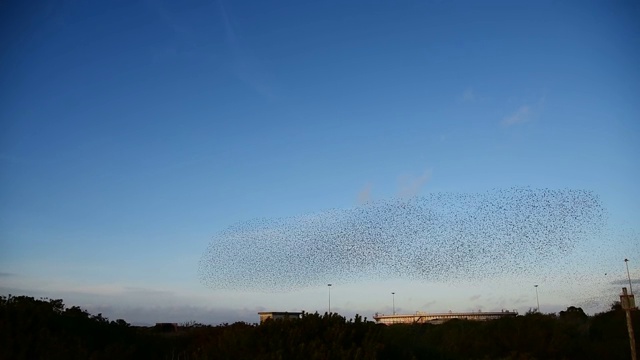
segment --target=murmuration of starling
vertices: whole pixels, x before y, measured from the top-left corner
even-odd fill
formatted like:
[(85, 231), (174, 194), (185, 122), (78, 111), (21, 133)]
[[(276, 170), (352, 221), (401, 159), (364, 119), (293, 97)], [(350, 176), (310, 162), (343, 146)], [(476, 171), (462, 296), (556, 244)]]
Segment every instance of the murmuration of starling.
[(211, 288), (270, 292), (295, 290), (324, 284), (327, 278), (345, 283), (366, 280), (406, 279), (429, 282), (445, 282), (458, 279), (479, 280), (507, 274), (523, 274), (535, 267), (552, 265), (604, 226), (606, 213), (598, 196), (588, 190), (559, 189), (505, 188), (479, 193), (433, 193), (409, 199), (393, 199), (373, 202), (357, 207), (275, 219), (256, 219), (236, 224), (215, 235), (200, 260), (198, 274), (202, 283)]

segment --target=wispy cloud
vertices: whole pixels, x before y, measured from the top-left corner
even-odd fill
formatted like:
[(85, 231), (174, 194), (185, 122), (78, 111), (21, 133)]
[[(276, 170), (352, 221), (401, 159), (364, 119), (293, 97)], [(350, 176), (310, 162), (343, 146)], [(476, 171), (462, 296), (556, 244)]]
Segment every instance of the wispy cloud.
[(462, 97), (462, 101), (465, 102), (471, 102), (475, 101), (477, 97), (473, 89), (472, 88), (468, 88), (463, 92)]
[(402, 198), (408, 198), (413, 197), (419, 194), (426, 183), (430, 180), (431, 176), (431, 171), (427, 170), (419, 176), (410, 175), (406, 175), (400, 176), (399, 181), (399, 185), (398, 196)]
[(526, 122), (530, 121), (532, 112), (530, 106), (526, 105), (523, 105), (513, 113), (505, 117), (502, 121), (502, 126), (510, 126), (518, 124), (526, 123)]
[(18, 275), (4, 277), (0, 287), (0, 293), (25, 294), (30, 296), (71, 299), (79, 304), (102, 303), (106, 301), (120, 302), (124, 301), (129, 302), (143, 302), (148, 303), (152, 300), (164, 304), (172, 304), (180, 301), (180, 296), (173, 291), (168, 291), (164, 289), (156, 289), (137, 287), (106, 283), (102, 284), (82, 284), (74, 283), (62, 280), (51, 279), (44, 281), (41, 279), (25, 278)]
[[(629, 285), (629, 280), (626, 278), (622, 279), (616, 280), (610, 282), (611, 285), (623, 285), (621, 286)], [(631, 279), (631, 283), (636, 286), (638, 286), (638, 280), (635, 279)]]
[(239, 79), (259, 94), (270, 100), (276, 97), (270, 74), (264, 70), (262, 64), (252, 52), (251, 49), (244, 46), (233, 24), (233, 17), (228, 7), (224, 4), (223, 0), (218, 0), (218, 4), (224, 29), (226, 39), (233, 56), (236, 75)]
[(209, 308), (202, 306), (190, 306), (186, 305), (170, 306), (88, 306), (87, 310), (93, 314), (101, 313), (105, 316), (111, 319), (116, 319), (121, 318), (135, 325), (148, 326), (160, 322), (185, 323), (185, 322), (194, 321), (205, 324), (212, 324), (231, 323), (242, 321), (250, 323), (254, 323), (258, 322), (258, 317), (257, 313), (261, 309), (249, 309)]
[(229, 18), (227, 11), (222, 1), (220, 0), (218, 2), (219, 7), (222, 17), (226, 38), (228, 42), (231, 46), (235, 48), (238, 44), (238, 40), (234, 29)]
[(167, 6), (161, 2), (146, 0), (145, 2), (147, 6), (163, 25), (172, 31), (172, 36), (166, 38), (164, 47), (156, 50), (155, 59), (160, 59), (165, 57), (184, 56), (191, 57), (196, 55), (201, 57), (205, 54), (198, 50), (205, 44), (201, 38), (201, 32), (194, 28), (194, 22), (184, 15), (193, 15), (197, 10), (197, 14), (203, 13), (202, 8), (179, 14), (167, 8)]
[(180, 323), (192, 321), (208, 324), (232, 323), (238, 321), (257, 322), (259, 308), (244, 308), (236, 309), (215, 305), (211, 298), (189, 294), (183, 294), (167, 290), (105, 284), (105, 285), (62, 287), (56, 282), (58, 289), (37, 289), (0, 285), (0, 295), (29, 296), (37, 298), (63, 299), (66, 307), (79, 306), (93, 314), (101, 313), (105, 317), (113, 320), (121, 318), (132, 324), (141, 325), (152, 325), (158, 322), (176, 322)]
[(433, 306), (437, 304), (437, 301), (433, 300), (428, 302), (427, 302), (423, 304), (422, 305), (421, 309), (428, 309), (432, 306)]
[(367, 183), (364, 187), (358, 194), (357, 200), (359, 205), (365, 204), (372, 201), (372, 189), (373, 187), (371, 183)]
[(145, 296), (173, 296), (176, 294), (172, 291), (162, 290), (135, 287), (126, 286), (122, 288), (122, 292), (130, 294), (140, 295)]

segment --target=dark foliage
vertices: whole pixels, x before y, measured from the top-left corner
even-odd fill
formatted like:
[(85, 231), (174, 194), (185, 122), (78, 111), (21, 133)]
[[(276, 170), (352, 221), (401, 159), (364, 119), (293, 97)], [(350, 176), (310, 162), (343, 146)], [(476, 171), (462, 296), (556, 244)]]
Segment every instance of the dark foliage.
[[(132, 327), (123, 320), (110, 321), (100, 314), (92, 315), (78, 307), (65, 308), (62, 300), (37, 299), (23, 296), (0, 297), (0, 359), (605, 359), (629, 359), (629, 344), (624, 313), (615, 303), (609, 311), (589, 317), (580, 308), (570, 307), (558, 314), (542, 314), (533, 311), (521, 316), (484, 322), (453, 320), (440, 325), (378, 325), (359, 316), (349, 320), (337, 314), (305, 314), (302, 319), (269, 321), (261, 325), (242, 323), (207, 326), (193, 322), (184, 324), (176, 331), (168, 332), (153, 328)], [(640, 313), (635, 311), (633, 317), (636, 334), (640, 332)]]

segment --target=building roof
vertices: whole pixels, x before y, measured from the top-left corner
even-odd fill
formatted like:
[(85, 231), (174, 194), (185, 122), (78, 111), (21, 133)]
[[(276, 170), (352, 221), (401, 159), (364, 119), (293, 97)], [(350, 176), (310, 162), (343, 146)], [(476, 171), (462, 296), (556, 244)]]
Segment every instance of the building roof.
[(265, 311), (261, 312), (258, 312), (259, 315), (299, 315), (304, 313), (304, 311)]
[(455, 319), (476, 320), (490, 320), (503, 317), (516, 316), (518, 312), (512, 311), (488, 312), (480, 312), (458, 312), (436, 313), (417, 312), (414, 314), (397, 314), (393, 315), (375, 314), (373, 318), (379, 323), (387, 324), (402, 323), (440, 323), (444, 321)]

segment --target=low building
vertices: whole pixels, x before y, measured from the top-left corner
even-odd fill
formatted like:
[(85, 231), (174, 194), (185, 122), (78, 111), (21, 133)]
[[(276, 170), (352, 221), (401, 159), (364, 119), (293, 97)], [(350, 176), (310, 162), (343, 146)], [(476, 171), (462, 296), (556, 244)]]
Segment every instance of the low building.
[(267, 320), (268, 319), (272, 319), (276, 320), (281, 319), (297, 319), (301, 318), (301, 317), (304, 312), (258, 312), (258, 313), (260, 317), (260, 322), (261, 324)]
[(517, 316), (517, 311), (506, 311), (504, 310), (499, 312), (457, 312), (437, 313), (417, 312), (414, 314), (404, 314), (386, 315), (376, 313), (373, 318), (375, 319), (377, 323), (388, 325), (395, 324), (430, 323), (435, 324), (439, 324), (452, 319), (459, 319), (480, 321), (484, 321), (496, 319), (504, 317)]

